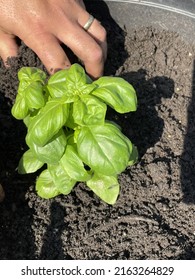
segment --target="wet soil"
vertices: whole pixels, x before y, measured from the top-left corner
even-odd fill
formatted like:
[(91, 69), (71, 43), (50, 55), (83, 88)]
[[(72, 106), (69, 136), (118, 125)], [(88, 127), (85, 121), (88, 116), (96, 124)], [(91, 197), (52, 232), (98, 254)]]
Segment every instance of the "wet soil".
[(17, 175), (17, 165), (20, 157), (26, 148), (24, 139), (26, 130), (23, 123), (14, 119), (10, 113), (11, 107), (15, 99), (18, 84), (17, 71), (23, 66), (35, 66), (44, 69), (43, 65), (32, 51), (22, 44), (18, 59), (12, 59), (10, 69), (5, 69), (1, 62), (0, 77), (0, 181), (5, 191), (5, 199), (0, 205), (0, 259), (152, 259), (195, 259), (195, 99), (195, 80), (194, 67), (195, 49), (177, 35), (164, 30), (156, 30), (151, 27), (146, 27), (139, 30), (133, 30), (126, 34), (125, 28), (121, 29), (112, 21), (102, 21), (108, 32), (108, 58), (105, 69), (105, 74), (123, 77), (135, 87), (138, 97), (138, 110), (134, 113), (122, 115), (109, 111), (108, 118), (113, 119), (121, 125), (125, 134), (137, 145), (139, 152), (139, 160), (137, 164), (129, 168), (119, 176), (121, 189), (119, 198), (114, 206), (107, 205), (101, 201), (82, 183), (77, 184), (71, 194), (67, 196), (59, 196), (50, 200), (45, 200), (38, 197), (34, 189), (37, 174), (29, 175)]

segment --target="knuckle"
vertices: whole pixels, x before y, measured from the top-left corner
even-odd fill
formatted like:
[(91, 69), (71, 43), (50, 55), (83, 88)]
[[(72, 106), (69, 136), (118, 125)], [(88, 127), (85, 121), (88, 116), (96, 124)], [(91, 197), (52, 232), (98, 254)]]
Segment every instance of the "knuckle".
[(89, 54), (88, 52), (88, 60), (91, 61), (98, 63), (101, 63), (103, 60), (103, 52), (100, 46), (98, 44), (97, 46), (92, 49), (91, 50)]

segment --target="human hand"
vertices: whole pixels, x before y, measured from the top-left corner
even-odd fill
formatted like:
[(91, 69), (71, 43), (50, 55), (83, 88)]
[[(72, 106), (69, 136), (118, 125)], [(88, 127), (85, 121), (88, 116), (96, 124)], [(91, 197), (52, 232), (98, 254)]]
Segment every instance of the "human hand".
[(61, 46), (62, 43), (71, 49), (74, 53), (83, 63), (88, 74), (94, 78), (98, 78), (103, 74), (104, 64), (107, 52), (106, 32), (102, 25), (95, 19), (87, 32), (83, 27), (89, 18), (89, 14), (86, 10), (82, 0), (29, 0), (25, 1), (17, 0), (0, 0), (0, 55), (6, 65), (7, 58), (17, 56), (18, 50), (18, 46), (16, 42), (16, 37), (18, 37), (30, 48), (38, 55), (50, 74), (59, 69), (68, 68), (71, 64), (69, 59)]

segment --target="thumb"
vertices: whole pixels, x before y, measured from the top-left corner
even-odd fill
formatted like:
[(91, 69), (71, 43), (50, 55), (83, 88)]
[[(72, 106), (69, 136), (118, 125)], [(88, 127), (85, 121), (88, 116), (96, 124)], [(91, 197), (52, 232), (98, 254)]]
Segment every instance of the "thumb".
[(18, 46), (16, 42), (16, 39), (14, 35), (6, 33), (5, 32), (0, 30), (0, 56), (2, 59), (5, 65), (5, 66), (9, 66), (8, 65), (7, 59), (11, 57), (15, 57), (17, 56), (19, 47)]

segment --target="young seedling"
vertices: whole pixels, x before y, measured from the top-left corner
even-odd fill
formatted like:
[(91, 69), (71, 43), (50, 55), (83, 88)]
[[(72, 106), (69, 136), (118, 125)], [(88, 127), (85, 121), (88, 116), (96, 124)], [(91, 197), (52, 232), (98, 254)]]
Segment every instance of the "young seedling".
[(36, 190), (41, 197), (49, 199), (60, 194), (68, 195), (77, 182), (85, 182), (88, 187), (98, 196), (104, 201), (109, 204), (114, 204), (119, 194), (119, 190), (118, 175), (122, 172), (130, 165), (134, 164), (137, 159), (137, 149), (123, 133), (117, 124), (106, 120), (107, 105), (119, 113), (124, 113), (135, 111), (137, 107), (137, 100), (134, 88), (127, 82), (123, 79), (118, 77), (102, 77), (95, 81), (92, 81), (79, 64), (74, 64), (68, 69), (59, 71), (53, 75), (47, 80), (46, 74), (41, 69), (26, 67), (22, 68), (18, 73), (19, 83), (18, 93), (14, 104), (12, 108), (12, 114), (16, 119), (23, 120), (27, 128), (26, 142), (29, 148), (23, 155), (19, 163), (18, 170), (20, 174), (31, 173), (35, 172), (44, 166), (46, 167), (39, 176), (36, 182)]

